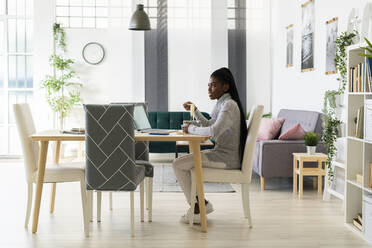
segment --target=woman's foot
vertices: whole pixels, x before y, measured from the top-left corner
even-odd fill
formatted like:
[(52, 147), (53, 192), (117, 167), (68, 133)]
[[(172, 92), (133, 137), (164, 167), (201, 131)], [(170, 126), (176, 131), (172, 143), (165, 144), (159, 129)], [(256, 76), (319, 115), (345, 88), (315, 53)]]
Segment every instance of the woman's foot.
[[(213, 212), (214, 211), (213, 206), (209, 201), (205, 200), (206, 215), (207, 214), (209, 214)], [(194, 214), (198, 214), (200, 213), (198, 201), (197, 203), (196, 201), (194, 209)]]
[[(194, 214), (194, 219), (193, 223), (196, 224), (200, 224), (200, 213), (198, 203), (195, 203)], [(182, 216), (181, 217), (181, 221), (187, 224), (189, 223), (190, 214), (191, 212), (191, 208), (188, 209), (187, 213)], [(210, 202), (206, 201), (206, 214), (209, 214), (213, 212), (214, 211), (213, 206)]]
[[(186, 223), (184, 224), (189, 224), (190, 215), (191, 211), (190, 212), (191, 208), (190, 208), (185, 215), (181, 216), (181, 222)], [(194, 214), (193, 221), (194, 224), (200, 224), (200, 214)]]

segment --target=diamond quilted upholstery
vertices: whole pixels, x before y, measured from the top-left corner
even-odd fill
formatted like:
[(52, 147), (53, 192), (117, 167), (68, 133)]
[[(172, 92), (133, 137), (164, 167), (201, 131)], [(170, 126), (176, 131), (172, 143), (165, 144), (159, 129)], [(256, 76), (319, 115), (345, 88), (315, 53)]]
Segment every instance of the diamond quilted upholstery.
[[(136, 141), (135, 144), (135, 156), (136, 164), (140, 164), (145, 167), (145, 176), (148, 177), (153, 177), (154, 170), (152, 164), (150, 163), (142, 163), (145, 161), (149, 161), (149, 142), (147, 141)], [(132, 104), (136, 106), (140, 105), (144, 107), (146, 114), (148, 114), (148, 104), (145, 102), (124, 102), (120, 103), (111, 103), (114, 104), (122, 104), (126, 105), (128, 104)]]
[(131, 191), (135, 190), (138, 184), (143, 180), (145, 173), (143, 166), (138, 166), (135, 161), (135, 147), (134, 130), (133, 111), (134, 105), (96, 105), (90, 104), (84, 106), (86, 115), (86, 185), (88, 190), (114, 190)]

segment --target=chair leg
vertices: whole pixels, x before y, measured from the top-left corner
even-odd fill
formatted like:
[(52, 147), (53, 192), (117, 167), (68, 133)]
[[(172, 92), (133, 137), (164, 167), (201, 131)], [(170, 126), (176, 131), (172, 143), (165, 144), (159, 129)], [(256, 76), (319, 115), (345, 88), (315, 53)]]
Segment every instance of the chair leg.
[(141, 222), (144, 222), (144, 179), (140, 184), (140, 214)]
[(93, 220), (93, 190), (87, 190), (87, 199), (89, 214), (89, 221), (92, 222)]
[(191, 191), (190, 209), (189, 224), (191, 226), (193, 226), (194, 222), (193, 223), (194, 218), (194, 214), (196, 199), (196, 184), (195, 180), (192, 180)]
[(109, 210), (112, 211), (113, 209), (113, 203), (112, 192), (109, 192)]
[(130, 212), (131, 228), (130, 226), (131, 232), (131, 236), (134, 237), (134, 191), (131, 191), (130, 194)]
[(102, 197), (102, 193), (101, 191), (97, 191), (97, 222), (101, 222), (101, 207)]
[(28, 226), (31, 210), (32, 206), (33, 192), (33, 183), (28, 183), (28, 192), (27, 205), (25, 221), (25, 228), (28, 228)]
[(55, 204), (56, 188), (56, 183), (52, 183), (51, 188), (51, 196), (50, 211), (51, 215), (54, 211)]
[(148, 178), (148, 212), (149, 210), (148, 215), (148, 222), (152, 222), (152, 203), (153, 187), (153, 178), (149, 177), (151, 178)]
[(252, 227), (252, 222), (250, 210), (249, 190), (249, 184), (241, 184), (242, 202), (245, 219), (246, 218), (248, 219), (248, 223), (250, 228)]
[(265, 178), (264, 177), (260, 177), (261, 186), (261, 190), (264, 191), (265, 189)]
[(148, 205), (149, 201), (149, 191), (150, 193), (149, 186), (149, 178), (146, 177), (145, 180), (146, 196), (146, 210), (149, 210), (149, 203)]
[(89, 223), (90, 213), (89, 215), (90, 209), (89, 204), (87, 198), (87, 193), (85, 187), (85, 175), (83, 175), (80, 181), (81, 194), (82, 202), (83, 214), (84, 228), (84, 232), (86, 237), (89, 237)]

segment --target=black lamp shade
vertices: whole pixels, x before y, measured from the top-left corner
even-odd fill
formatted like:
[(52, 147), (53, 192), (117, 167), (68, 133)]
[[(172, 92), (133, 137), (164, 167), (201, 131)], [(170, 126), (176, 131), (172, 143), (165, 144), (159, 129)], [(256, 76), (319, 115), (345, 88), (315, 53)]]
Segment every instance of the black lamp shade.
[(136, 11), (133, 14), (131, 18), (129, 26), (129, 30), (151, 30), (149, 18), (145, 11), (144, 10), (144, 5), (142, 4), (138, 4), (137, 7)]

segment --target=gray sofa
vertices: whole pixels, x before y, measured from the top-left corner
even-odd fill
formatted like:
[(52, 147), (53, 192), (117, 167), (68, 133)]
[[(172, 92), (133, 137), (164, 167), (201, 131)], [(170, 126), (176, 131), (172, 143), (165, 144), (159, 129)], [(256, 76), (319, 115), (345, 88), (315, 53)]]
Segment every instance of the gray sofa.
[[(253, 171), (261, 177), (261, 189), (265, 190), (265, 180), (268, 178), (289, 177), (293, 177), (293, 160), (292, 153), (297, 152), (306, 152), (306, 147), (303, 140), (280, 140), (276, 139), (274, 140), (257, 141), (255, 154), (253, 162)], [(297, 123), (300, 123), (302, 127), (306, 132), (313, 131), (318, 134), (320, 139), (322, 132), (322, 122), (321, 113), (312, 111), (297, 110), (281, 109), (278, 115), (278, 119), (281, 117), (285, 119), (280, 132), (279, 135), (286, 131)], [(319, 142), (316, 151), (326, 153), (326, 150), (323, 144)], [(316, 166), (312, 163), (305, 163), (305, 166)]]

